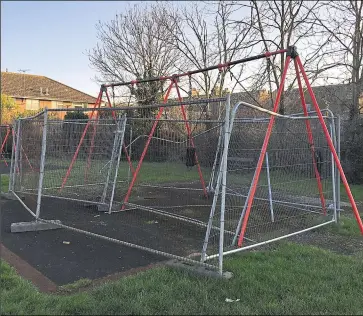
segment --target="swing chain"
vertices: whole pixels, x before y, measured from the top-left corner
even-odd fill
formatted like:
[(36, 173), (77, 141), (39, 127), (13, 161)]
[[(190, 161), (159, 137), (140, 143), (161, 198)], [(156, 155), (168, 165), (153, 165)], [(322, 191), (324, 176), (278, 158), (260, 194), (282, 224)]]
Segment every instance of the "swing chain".
[(115, 95), (114, 86), (112, 86), (112, 102), (113, 100), (112, 104), (113, 102), (113, 107), (115, 107)]
[(189, 99), (192, 100), (192, 86), (191, 75), (188, 71), (189, 88)]
[(131, 95), (135, 95), (135, 86), (137, 82), (137, 80), (133, 80), (132, 82), (131, 80)]

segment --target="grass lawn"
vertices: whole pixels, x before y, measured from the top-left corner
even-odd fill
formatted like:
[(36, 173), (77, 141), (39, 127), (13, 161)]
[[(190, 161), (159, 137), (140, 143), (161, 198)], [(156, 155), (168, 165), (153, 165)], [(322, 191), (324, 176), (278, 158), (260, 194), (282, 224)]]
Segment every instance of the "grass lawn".
[[(167, 162), (159, 163), (143, 162), (143, 163), (137, 178), (137, 183), (158, 183), (181, 182), (199, 181), (199, 175), (196, 167), (189, 169), (182, 163)], [(60, 187), (67, 171), (68, 165), (60, 164), (54, 159), (49, 162), (50, 166), (56, 166), (60, 169), (55, 169), (46, 165), (46, 170), (43, 181), (45, 187)], [(91, 169), (88, 173), (88, 183), (102, 183), (106, 182), (108, 167), (107, 161), (103, 160), (98, 161), (94, 160), (91, 165)], [(84, 183), (85, 177), (86, 162), (82, 161), (77, 161), (74, 165), (66, 184), (67, 185), (79, 185)], [(28, 173), (26, 178), (23, 179), (23, 185), (27, 188), (33, 188), (38, 182), (38, 173)], [(118, 181), (127, 181), (129, 167), (127, 162), (123, 161), (120, 164), (117, 177)], [(209, 168), (201, 168), (204, 179), (207, 184), (212, 170)], [(133, 162), (134, 169), (136, 170), (137, 162)], [(113, 171), (110, 176), (113, 177)]]
[(7, 175), (3, 175), (2, 173), (1, 177), (0, 186), (1, 184), (0, 191), (3, 192), (7, 192), (8, 190), (9, 180), (9, 176)]
[[(363, 310), (363, 251), (351, 256), (343, 255), (310, 246), (282, 242), (273, 250), (257, 251), (225, 257), (225, 270), (233, 272), (234, 276), (231, 280), (208, 279), (189, 275), (184, 272), (161, 267), (92, 288), (90, 280), (82, 280), (70, 285), (63, 286), (57, 294), (46, 294), (38, 292), (32, 284), (18, 276), (10, 266), (1, 261), (0, 280), (0, 314), (53, 314), (58, 315), (103, 314), (222, 314), (226, 315), (239, 314), (361, 314)], [(198, 180), (198, 172), (186, 171), (183, 165), (176, 167), (172, 164), (165, 166), (145, 163), (143, 181), (156, 181), (155, 177), (169, 181), (172, 175), (184, 181)], [(361, 239), (354, 217), (343, 214), (340, 227), (329, 227), (330, 232)], [(363, 185), (350, 187), (357, 201), (363, 201)], [(8, 176), (1, 175), (2, 190), (7, 191)], [(77, 288), (87, 287), (88, 291), (74, 293)], [(240, 300), (237, 302), (225, 302), (226, 298)], [(342, 197), (346, 196), (342, 186)]]
[[(286, 243), (282, 243), (273, 251), (252, 252), (242, 255), (236, 255), (226, 259), (226, 269), (234, 273), (234, 278), (228, 281), (191, 276), (184, 272), (161, 268), (151, 270), (91, 289), (87, 292), (73, 294), (53, 295), (39, 293), (31, 284), (17, 276), (13, 269), (2, 262), (1, 277), (1, 306), (3, 314), (69, 314), (73, 315), (86, 314), (221, 314), (229, 315), (234, 314), (361, 314), (363, 298), (363, 273), (362, 256), (344, 256), (312, 247)], [(225, 298), (241, 300), (237, 302), (226, 302)], [(89, 283), (84, 281), (80, 285)]]
[[(352, 191), (353, 196), (357, 202), (359, 202), (363, 203), (363, 186), (362, 184), (360, 185), (350, 185), (351, 193)], [(346, 200), (348, 199), (346, 195), (344, 186), (341, 186), (341, 195), (344, 200)]]
[[(153, 183), (182, 182), (199, 181), (199, 176), (196, 167), (188, 170), (184, 164), (171, 162), (157, 163), (143, 162), (137, 181), (139, 183)], [(286, 192), (290, 194), (300, 193), (304, 195), (315, 196), (319, 196), (315, 178), (298, 178), (294, 176), (294, 181), (287, 175), (280, 172), (271, 172), (272, 191), (276, 190)], [(66, 172), (66, 166), (63, 161), (64, 169), (53, 170), (51, 169), (46, 170), (44, 181), (44, 187), (59, 187)], [(92, 166), (92, 170), (88, 176), (89, 183), (96, 183), (105, 181), (107, 170), (107, 165), (105, 168), (105, 161), (93, 161)], [(75, 164), (70, 176), (66, 185), (81, 184), (84, 179), (85, 163), (80, 161)], [(245, 187), (249, 188), (253, 175), (240, 177), (241, 175), (231, 173), (227, 183), (237, 187)], [(363, 202), (363, 185), (351, 185), (350, 187), (354, 197), (357, 202)], [(118, 175), (118, 180), (126, 180), (128, 173), (128, 163), (124, 161), (120, 163)], [(38, 180), (38, 175), (34, 173), (34, 178), (28, 173), (29, 187), (34, 187)], [(202, 168), (204, 179), (208, 184), (211, 168)], [(267, 179), (265, 173), (262, 173), (260, 178), (259, 185), (267, 186)], [(3, 190), (7, 190), (8, 175), (2, 175), (2, 186)], [(347, 201), (347, 197), (344, 186), (341, 184), (341, 197), (343, 201)], [(331, 183), (326, 183), (325, 191), (331, 191)], [(54, 159), (49, 163), (63, 166)], [(138, 163), (133, 162), (134, 169)]]

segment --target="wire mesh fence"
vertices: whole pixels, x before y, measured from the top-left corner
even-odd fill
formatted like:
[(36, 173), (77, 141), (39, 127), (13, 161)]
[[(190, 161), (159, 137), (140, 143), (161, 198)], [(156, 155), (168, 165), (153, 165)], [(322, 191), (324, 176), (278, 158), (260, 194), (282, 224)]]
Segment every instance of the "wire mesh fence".
[[(41, 206), (39, 220), (60, 220), (65, 227), (85, 231), (129, 245), (159, 254), (198, 262), (208, 220), (210, 207), (213, 182), (209, 182), (212, 171), (215, 172), (218, 164), (218, 151), (222, 150), (221, 138), (224, 120), (201, 120), (185, 119), (177, 110), (181, 108), (166, 107), (160, 120), (155, 119), (155, 109), (145, 109), (149, 111), (114, 109), (112, 112), (98, 108), (94, 117), (86, 119), (68, 119), (66, 114), (56, 110), (57, 116), (51, 114), (46, 121), (43, 114), (31, 118), (19, 120), (17, 126), (18, 137), (20, 141), (16, 144), (14, 157), (15, 167), (13, 191), (31, 213), (38, 215), (37, 206)], [(134, 174), (138, 170), (136, 181), (131, 185)], [(124, 203), (128, 190), (130, 190), (129, 199)], [(184, 109), (188, 112), (192, 109), (191, 105)], [(150, 131), (155, 124), (155, 131), (150, 135)], [(44, 151), (44, 161), (42, 164), (42, 153)]]
[(18, 197), (24, 195), (23, 202), (27, 208), (35, 214), (37, 207), (37, 198), (41, 184), (39, 183), (40, 175), (41, 157), (43, 145), (42, 144), (45, 118), (43, 113), (34, 117), (21, 119), (16, 122), (14, 130), (14, 135), (11, 168), (10, 189), (18, 195)]
[[(210, 120), (193, 107), (193, 102), (184, 108), (189, 119), (183, 118), (180, 106), (130, 108), (96, 109), (92, 118), (72, 119), (57, 109), (58, 116), (41, 114), (35, 117), (19, 120), (15, 128), (16, 136), (13, 157), (12, 188), (16, 195), (24, 195), (23, 203), (36, 216), (40, 212), (40, 220), (61, 220), (64, 227), (164, 256), (221, 268), (223, 255), (238, 248), (237, 244), (245, 214), (246, 204), (269, 121), (265, 114), (239, 112), (230, 120), (229, 97), (200, 102), (221, 104), (219, 120)], [(310, 116), (307, 120), (287, 118), (276, 120), (271, 136), (244, 237), (245, 246), (256, 245), (334, 220), (336, 201), (336, 173), (324, 134), (316, 117)], [(325, 118), (336, 144), (336, 126), (331, 119)], [(314, 142), (313, 147), (309, 137), (309, 128)], [(154, 116), (162, 110), (160, 118)]]
[[(315, 115), (311, 115), (308, 119), (276, 118), (268, 145), (247, 224), (247, 228), (243, 237), (243, 246), (247, 248), (258, 244), (302, 231), (334, 220), (337, 202), (337, 183), (335, 167), (332, 160), (332, 156), (320, 123)], [(231, 123), (231, 130), (228, 147), (226, 192), (224, 222), (224, 251), (227, 252), (237, 248), (237, 242), (241, 234), (241, 228), (246, 215), (247, 203), (255, 174), (257, 162), (260, 156), (269, 120), (264, 114), (248, 112), (250, 119), (245, 116), (245, 109), (235, 109), (237, 113)], [(326, 123), (336, 145), (336, 118), (326, 118)], [(311, 132), (313, 143), (309, 140), (309, 128)], [(215, 212), (216, 220), (220, 216)]]
[(122, 143), (124, 130), (123, 123), (124, 119), (118, 118), (116, 122), (112, 119), (72, 120), (62, 120), (64, 121), (53, 120), (49, 121), (48, 127), (47, 156), (46, 154), (45, 175), (42, 194), (65, 199), (92, 202), (96, 205), (102, 206), (107, 209), (110, 207), (113, 183), (116, 176), (116, 168), (120, 151), (120, 144)]

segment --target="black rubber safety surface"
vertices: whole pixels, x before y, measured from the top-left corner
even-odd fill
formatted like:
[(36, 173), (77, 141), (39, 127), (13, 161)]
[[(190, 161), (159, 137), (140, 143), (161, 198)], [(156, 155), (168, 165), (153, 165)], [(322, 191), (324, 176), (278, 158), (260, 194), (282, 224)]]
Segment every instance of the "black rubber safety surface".
[(10, 163), (9, 161), (7, 167), (3, 160), (0, 160), (0, 174), (9, 174), (10, 172)]
[[(1, 202), (1, 242), (4, 246), (17, 255), (58, 285), (62, 285), (74, 282), (82, 278), (97, 279), (116, 273), (125, 272), (131, 269), (146, 266), (161, 261), (165, 260), (165, 257), (154, 255), (147, 252), (120, 245), (82, 234), (64, 229), (34, 232), (18, 233), (10, 233), (10, 227), (13, 222), (31, 221), (33, 218), (23, 207), (18, 201), (2, 201)], [(130, 229), (129, 233), (133, 233)]]

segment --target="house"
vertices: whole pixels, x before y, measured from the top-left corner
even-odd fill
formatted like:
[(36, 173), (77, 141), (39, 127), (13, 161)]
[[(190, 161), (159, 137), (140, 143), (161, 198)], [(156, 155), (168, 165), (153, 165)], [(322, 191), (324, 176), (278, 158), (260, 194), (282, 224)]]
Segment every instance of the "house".
[[(88, 108), (93, 107), (96, 101), (96, 98), (45, 76), (9, 72), (1, 72), (1, 93), (11, 96), (20, 107), (20, 112), (31, 111), (38, 111), (45, 108), (51, 109), (62, 108)], [(62, 119), (65, 114), (65, 112), (60, 112), (58, 116)]]

